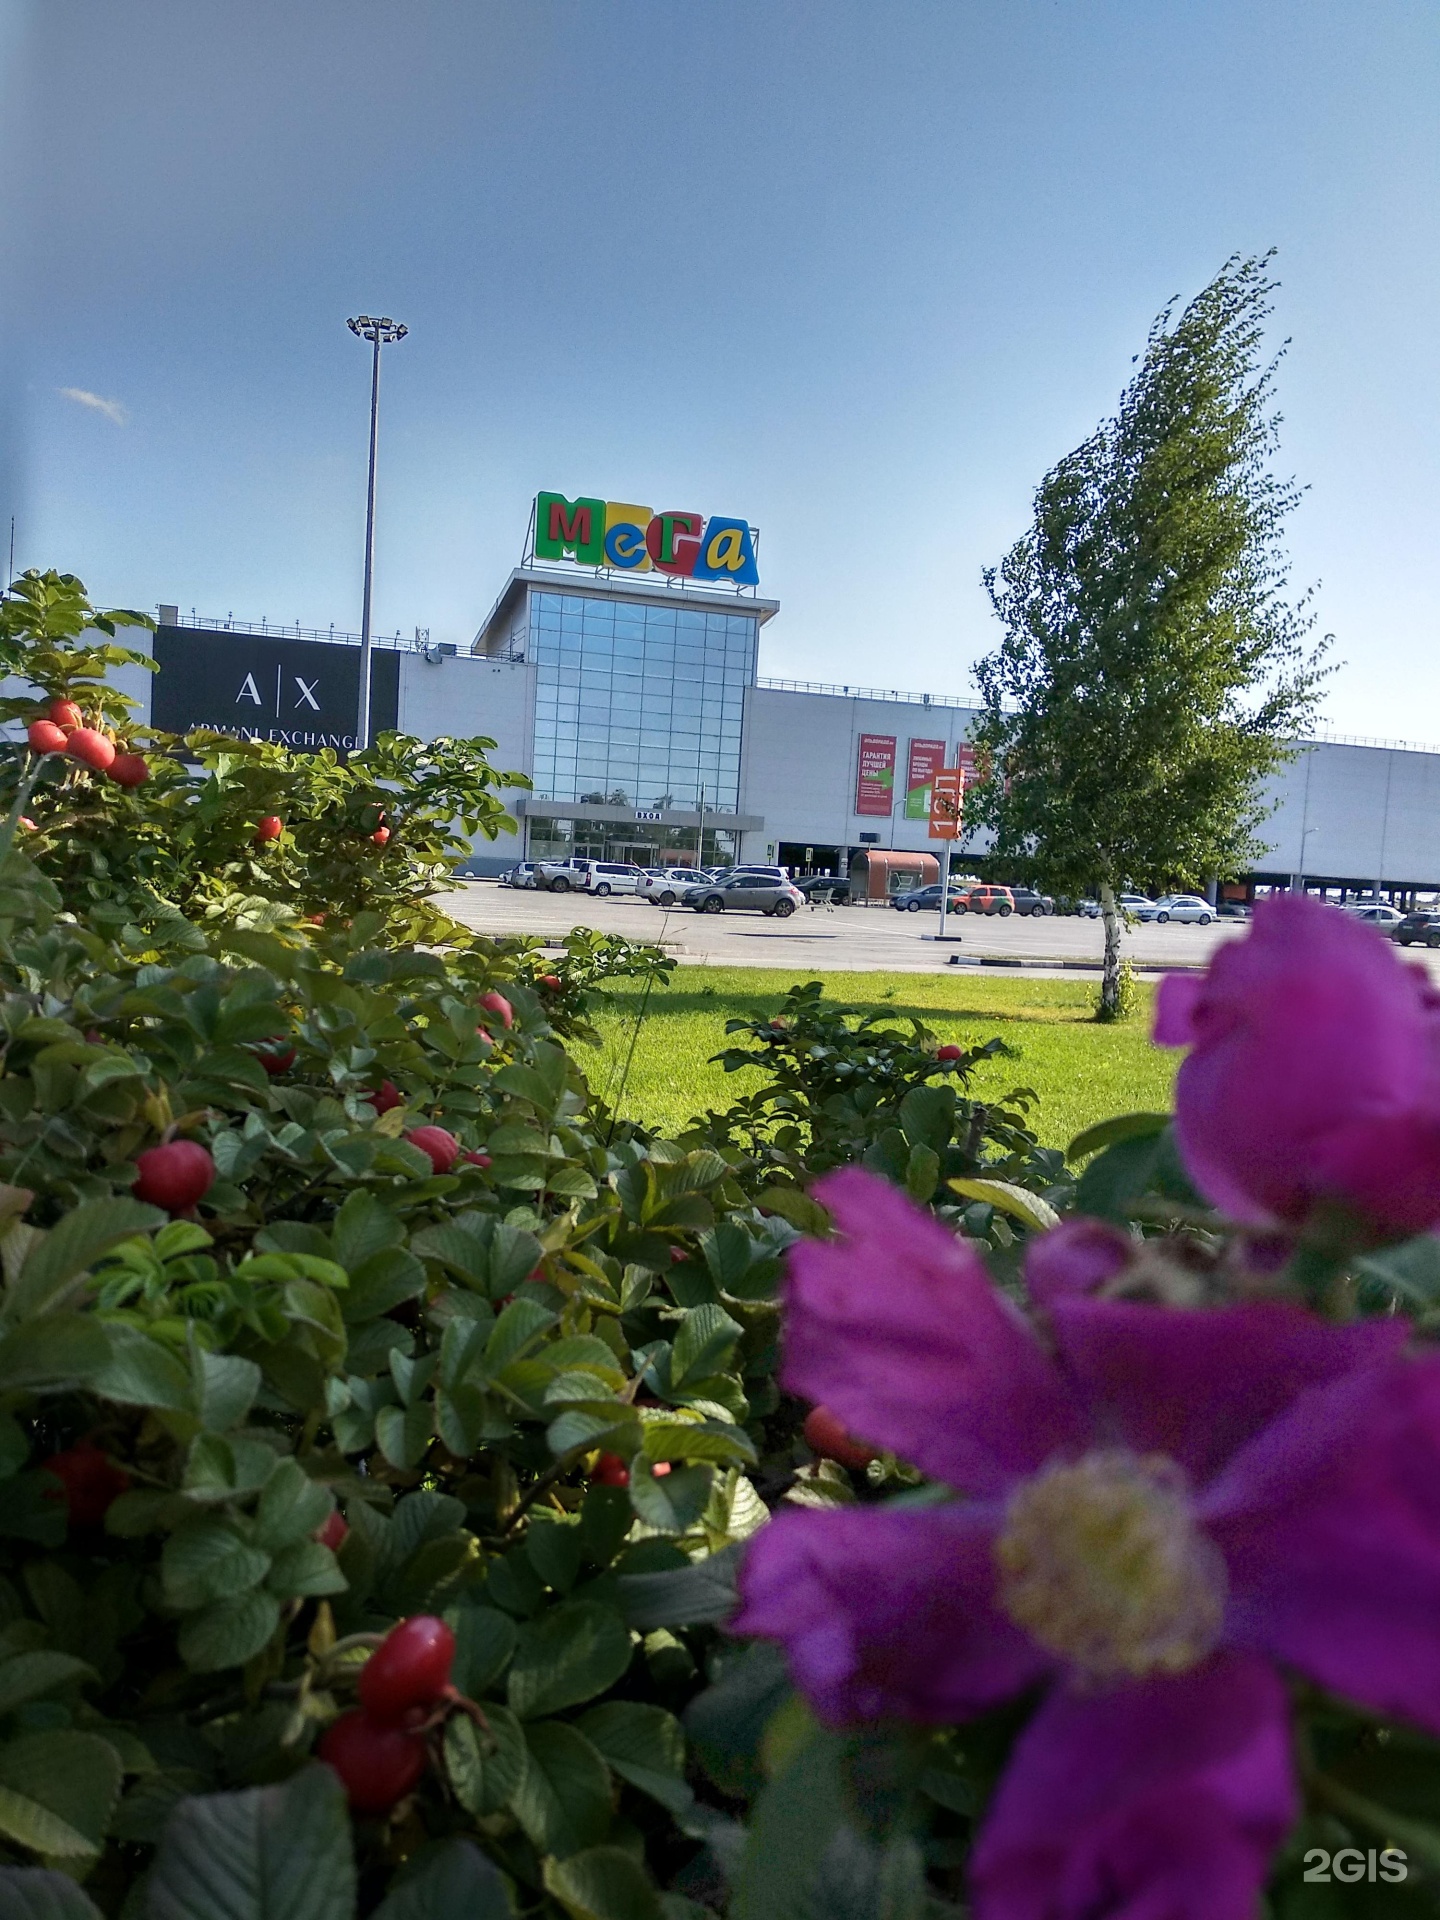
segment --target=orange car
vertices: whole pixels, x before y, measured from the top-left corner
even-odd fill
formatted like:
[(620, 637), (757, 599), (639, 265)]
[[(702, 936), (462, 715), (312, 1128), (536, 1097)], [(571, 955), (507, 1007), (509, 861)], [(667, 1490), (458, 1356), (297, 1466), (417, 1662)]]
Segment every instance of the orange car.
[(956, 911), (1003, 916), (1011, 915), (1015, 909), (1014, 897), (1010, 887), (978, 884), (960, 894), (956, 902)]

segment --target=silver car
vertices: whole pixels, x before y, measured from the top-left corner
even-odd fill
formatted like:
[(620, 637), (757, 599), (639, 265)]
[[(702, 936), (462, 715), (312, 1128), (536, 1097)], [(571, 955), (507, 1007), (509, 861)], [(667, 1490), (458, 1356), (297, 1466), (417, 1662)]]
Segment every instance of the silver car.
[(788, 918), (804, 900), (804, 895), (789, 880), (762, 873), (742, 873), (720, 882), (691, 888), (685, 902), (701, 913), (718, 913), (729, 910), (756, 910), (772, 917)]
[(1203, 926), (1210, 925), (1215, 916), (1215, 910), (1206, 900), (1194, 895), (1166, 895), (1154, 902), (1153, 919), (1162, 924), (1170, 921), (1198, 923)]

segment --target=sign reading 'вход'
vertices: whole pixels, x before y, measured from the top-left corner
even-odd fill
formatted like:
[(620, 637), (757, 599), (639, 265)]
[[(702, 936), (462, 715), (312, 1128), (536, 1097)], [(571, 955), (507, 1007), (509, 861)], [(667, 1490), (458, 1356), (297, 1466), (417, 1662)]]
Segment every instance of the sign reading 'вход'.
[(673, 576), (754, 586), (759, 582), (751, 528), (743, 520), (688, 511), (653, 512), (647, 507), (583, 497), (571, 501), (561, 494), (541, 492), (536, 496), (534, 554), (539, 560), (569, 560), (582, 565), (638, 571), (654, 570)]

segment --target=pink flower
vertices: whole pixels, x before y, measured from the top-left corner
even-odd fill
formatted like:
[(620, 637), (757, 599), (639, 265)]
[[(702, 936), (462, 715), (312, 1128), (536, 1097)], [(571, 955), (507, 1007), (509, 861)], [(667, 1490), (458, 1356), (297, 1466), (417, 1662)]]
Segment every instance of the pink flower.
[(1128, 1264), (1136, 1247), (1124, 1230), (1096, 1218), (1076, 1215), (1062, 1221), (1050, 1231), (1027, 1241), (1023, 1274), (1030, 1297), (1040, 1305), (1067, 1294), (1091, 1294)]
[(1405, 963), (1382, 936), (1315, 900), (1287, 894), (1259, 903), (1249, 935), (1219, 949), (1204, 977), (1168, 976), (1161, 984), (1154, 1033), (1157, 1043), (1192, 1046), (1176, 1081), (1176, 1137), (1182, 1159), (1196, 1185), (1214, 1205), (1247, 1224), (1300, 1226), (1318, 1209), (1351, 1217), (1370, 1238), (1408, 1237), (1440, 1223), (1440, 1005), (1423, 971)]
[(1406, 1326), (1391, 1319), (1337, 1326), (1278, 1301), (1192, 1312), (1057, 1291), (1047, 1301), (1054, 1352), (990, 1282), (975, 1252), (883, 1181), (849, 1168), (816, 1186), (843, 1237), (800, 1245), (790, 1257), (783, 1384), (968, 1497), (940, 1506), (783, 1511), (750, 1543), (734, 1630), (780, 1641), (796, 1682), (826, 1722), (898, 1717), (946, 1724), (1029, 1691), (1043, 1696), (994, 1795), (971, 1856), (975, 1920), (1087, 1920), (1119, 1914), (1181, 1920), (1252, 1920), (1269, 1861), (1298, 1812), (1282, 1669), (1294, 1668), (1334, 1692), (1440, 1733), (1440, 1358), (1415, 1358)]

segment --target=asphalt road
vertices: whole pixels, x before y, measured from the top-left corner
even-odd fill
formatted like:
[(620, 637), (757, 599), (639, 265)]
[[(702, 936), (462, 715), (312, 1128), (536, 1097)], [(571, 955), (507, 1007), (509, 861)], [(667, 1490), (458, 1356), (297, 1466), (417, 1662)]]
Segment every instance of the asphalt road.
[[(930, 971), (947, 965), (952, 954), (965, 966), (1018, 960), (1032, 967), (1068, 971), (1087, 961), (1097, 968), (1103, 953), (1102, 923), (1074, 917), (1011, 917), (950, 916), (948, 931), (960, 937), (937, 942), (938, 913), (901, 913), (887, 907), (804, 907), (784, 921), (749, 912), (702, 915), (681, 907), (666, 912), (627, 895), (607, 898), (508, 889), (490, 881), (472, 881), (437, 902), (456, 918), (484, 933), (562, 935), (578, 925), (661, 944), (682, 963), (850, 971)], [(1125, 951), (1139, 971), (1203, 965), (1218, 943), (1244, 930), (1241, 922), (1206, 927), (1173, 924), (1136, 926), (1127, 933)]]

